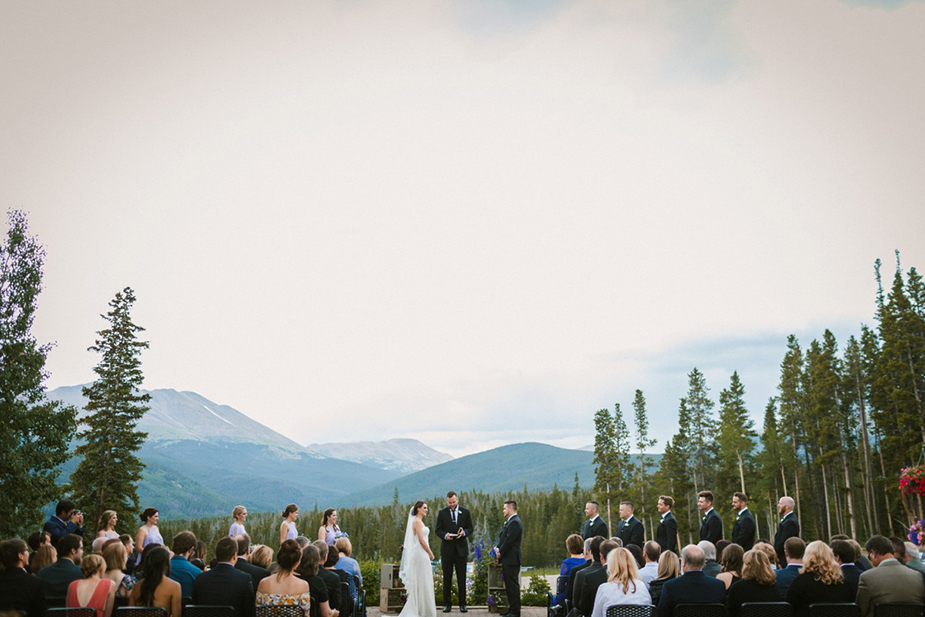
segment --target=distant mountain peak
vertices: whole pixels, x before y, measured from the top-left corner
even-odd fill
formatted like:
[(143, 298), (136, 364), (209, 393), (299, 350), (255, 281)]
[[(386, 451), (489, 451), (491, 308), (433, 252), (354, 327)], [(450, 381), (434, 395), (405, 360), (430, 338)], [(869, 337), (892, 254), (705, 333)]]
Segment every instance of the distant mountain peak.
[(308, 450), (325, 456), (338, 458), (384, 469), (410, 473), (452, 460), (452, 456), (432, 448), (413, 438), (395, 438), (379, 442), (364, 441), (314, 444), (307, 446)]

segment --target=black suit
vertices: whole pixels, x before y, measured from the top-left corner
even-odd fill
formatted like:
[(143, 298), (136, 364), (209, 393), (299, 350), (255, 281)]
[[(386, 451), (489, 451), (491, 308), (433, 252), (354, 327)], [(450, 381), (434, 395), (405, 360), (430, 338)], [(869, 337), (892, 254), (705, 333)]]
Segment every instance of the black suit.
[(58, 542), (64, 535), (71, 534), (83, 535), (83, 527), (69, 520), (65, 521), (53, 515), (43, 526), (43, 531), (49, 533), (51, 538), (51, 545), (57, 547)]
[(255, 617), (255, 593), (251, 576), (228, 563), (223, 562), (197, 576), (193, 582), (192, 604), (205, 605), (220, 605), (233, 607), (235, 617)]
[(672, 617), (675, 607), (679, 604), (697, 604), (724, 603), (726, 594), (725, 586), (723, 582), (708, 576), (700, 571), (690, 571), (677, 578), (667, 581), (663, 585), (656, 613), (658, 617)]
[(863, 571), (855, 565), (842, 565), (841, 570), (847, 583), (851, 586), (856, 597), (859, 582), (859, 578)]
[(667, 551), (678, 553), (677, 538), (678, 540), (678, 525), (677, 520), (669, 510), (663, 517), (657, 529), (656, 536), (656, 542), (660, 545), (662, 552)]
[(511, 615), (520, 615), (521, 608), (520, 591), (521, 543), (523, 532), (523, 526), (516, 512), (505, 524), (500, 534), (498, 543), (499, 557), (502, 567), (502, 573), (510, 607), (509, 611)]
[(799, 522), (795, 512), (791, 511), (780, 521), (777, 532), (775, 535), (774, 546), (776, 553), (777, 551), (779, 561), (783, 566), (787, 563), (784, 551), (784, 544), (786, 540), (792, 537), (799, 537), (800, 531)]
[(594, 561), (588, 560), (585, 563), (577, 565), (570, 571), (567, 586), (566, 598), (570, 601), (571, 605), (574, 606), (577, 600), (575, 593), (575, 589), (577, 580), (577, 576), (579, 572), (592, 565)]
[(756, 534), (756, 524), (754, 518), (748, 509), (744, 508), (738, 515), (732, 530), (731, 541), (736, 544), (740, 545), (744, 551), (751, 550), (754, 546)]
[(594, 603), (597, 591), (600, 585), (607, 582), (608, 575), (607, 570), (602, 564), (598, 563), (588, 567), (579, 574), (576, 580), (576, 606), (581, 614), (589, 617), (593, 611)]
[(709, 512), (703, 519), (700, 529), (700, 541), (709, 541), (715, 545), (723, 536), (723, 523), (721, 518), (712, 507)]
[(582, 534), (583, 539), (587, 540), (588, 538), (592, 538), (596, 536), (600, 536), (606, 539), (609, 537), (609, 530), (607, 525), (599, 515), (593, 521), (593, 524), (591, 520), (586, 521), (583, 527)]
[(242, 556), (238, 556), (234, 568), (244, 572), (251, 576), (254, 590), (256, 590), (259, 585), (260, 581), (270, 575), (269, 570), (250, 563)]
[(0, 572), (0, 610), (24, 611), (28, 617), (44, 617), (46, 613), (45, 587), (42, 580), (28, 574), (23, 568), (14, 567)]
[(628, 519), (619, 521), (617, 529), (617, 535), (622, 541), (624, 547), (634, 544), (641, 549), (644, 543), (644, 527), (642, 522), (633, 515)]
[[(451, 605), (452, 573), (456, 572), (459, 606), (466, 606), (465, 586), (466, 582), (466, 566), (468, 558), (468, 537), (474, 532), (470, 512), (466, 509), (457, 506), (456, 522), (453, 521), (453, 514), (449, 507), (439, 510), (436, 520), (435, 534), (441, 539), (441, 565), (443, 572), (443, 595), (444, 605)], [(445, 535), (458, 533), (461, 528), (464, 532), (464, 536), (451, 540), (447, 540)]]

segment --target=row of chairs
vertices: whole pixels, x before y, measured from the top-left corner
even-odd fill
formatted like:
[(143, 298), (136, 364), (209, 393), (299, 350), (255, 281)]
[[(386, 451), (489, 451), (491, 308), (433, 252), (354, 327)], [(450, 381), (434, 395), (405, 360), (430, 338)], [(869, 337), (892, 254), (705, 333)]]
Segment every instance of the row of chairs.
[[(754, 602), (741, 605), (741, 617), (792, 617), (792, 606), (786, 602)], [(860, 617), (860, 609), (856, 603), (817, 603), (810, 605), (810, 617)], [(925, 605), (912, 603), (880, 603), (875, 606), (875, 617), (925, 617)], [(724, 604), (680, 604), (675, 607), (673, 617), (728, 617), (728, 610)], [(655, 611), (655, 606), (612, 606), (607, 609), (606, 617), (652, 617)]]
[[(208, 605), (194, 605), (190, 604), (183, 607), (183, 617), (234, 617), (234, 608), (230, 606)], [(280, 605), (256, 606), (256, 617), (303, 617), (302, 609), (298, 606)], [(166, 609), (159, 607), (118, 607), (113, 612), (113, 617), (167, 617)], [(51, 608), (46, 611), (47, 617), (97, 617), (95, 609), (89, 608)]]

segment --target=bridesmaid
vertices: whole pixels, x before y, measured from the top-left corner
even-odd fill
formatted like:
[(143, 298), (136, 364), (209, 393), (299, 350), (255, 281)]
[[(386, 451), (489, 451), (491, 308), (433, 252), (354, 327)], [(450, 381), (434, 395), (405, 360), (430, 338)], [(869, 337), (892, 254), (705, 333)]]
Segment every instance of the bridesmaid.
[(164, 542), (157, 525), (159, 516), (157, 508), (148, 507), (144, 512), (140, 514), (140, 518), (143, 524), (138, 531), (135, 547), (138, 552), (138, 556), (136, 560), (136, 565), (140, 562), (142, 553), (145, 547), (152, 544), (164, 545)]
[(295, 540), (298, 535), (295, 522), (299, 514), (299, 507), (295, 504), (288, 504), (281, 515), (284, 520), (281, 524), (280, 531), (280, 545), (287, 540)]
[(96, 537), (104, 537), (108, 539), (119, 539), (119, 534), (115, 531), (115, 527), (118, 521), (118, 517), (116, 512), (112, 510), (105, 510), (100, 517)]
[(318, 539), (325, 542), (329, 545), (333, 546), (336, 539), (335, 535), (341, 531), (336, 523), (337, 517), (337, 512), (334, 508), (329, 508), (324, 511), (322, 521), (318, 531)]
[(246, 531), (244, 526), (244, 522), (247, 516), (247, 511), (245, 507), (241, 505), (234, 507), (232, 514), (234, 521), (231, 525), (229, 531), (229, 537), (233, 538), (238, 535), (245, 535)]

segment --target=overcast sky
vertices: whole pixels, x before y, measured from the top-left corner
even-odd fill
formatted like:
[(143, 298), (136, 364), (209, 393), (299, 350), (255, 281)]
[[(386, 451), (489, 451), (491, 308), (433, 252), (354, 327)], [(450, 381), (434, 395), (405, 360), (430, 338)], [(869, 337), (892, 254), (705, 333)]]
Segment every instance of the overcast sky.
[(897, 248), (905, 265), (925, 268), (925, 79), (925, 3), (896, 1), (606, 2), (505, 1), (339, 2), (2, 2), (0, 8), (0, 207), (24, 209), (48, 254), (35, 336), (58, 343), (49, 358), (49, 388), (91, 381), (97, 357), (88, 352), (108, 301), (125, 285), (136, 290), (135, 322), (146, 327), (145, 387), (191, 390), (241, 411), (302, 443), (413, 436), (454, 456), (529, 439), (575, 448), (593, 442), (593, 411), (619, 402), (628, 413), (635, 388), (646, 391), (659, 452), (676, 427), (677, 405), (692, 366), (704, 370), (715, 397), (739, 369), (756, 422), (774, 391), (788, 333), (807, 343), (828, 327), (844, 342), (874, 311), (873, 260), (882, 258), (889, 276)]

